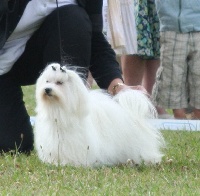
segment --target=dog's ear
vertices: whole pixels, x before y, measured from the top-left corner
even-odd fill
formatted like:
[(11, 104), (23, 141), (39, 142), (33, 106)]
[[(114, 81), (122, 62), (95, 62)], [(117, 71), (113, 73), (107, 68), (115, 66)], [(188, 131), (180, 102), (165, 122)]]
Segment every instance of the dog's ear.
[(66, 70), (64, 66), (60, 66), (60, 68), (61, 72), (66, 73)]
[(55, 66), (51, 66), (53, 71), (57, 71), (56, 70)]
[(89, 96), (87, 96), (88, 94), (87, 95), (85, 94), (79, 93), (77, 101), (77, 106), (76, 104), (77, 111), (77, 115), (82, 118), (88, 115), (89, 111)]
[(87, 88), (80, 77), (76, 72), (69, 70), (68, 70), (66, 74), (68, 74), (69, 78), (69, 86), (70, 84), (68, 91), (70, 91), (67, 96), (68, 96), (69, 101), (71, 102), (70, 106), (74, 114), (80, 117), (82, 117), (88, 114), (89, 108), (89, 104), (88, 106), (89, 100), (89, 93)]

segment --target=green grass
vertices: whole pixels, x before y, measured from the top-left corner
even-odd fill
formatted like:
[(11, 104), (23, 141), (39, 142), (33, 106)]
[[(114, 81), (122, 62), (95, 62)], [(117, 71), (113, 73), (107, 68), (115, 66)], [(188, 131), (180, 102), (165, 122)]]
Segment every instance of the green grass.
[(24, 101), (26, 105), (26, 108), (30, 116), (34, 116), (35, 114), (35, 108), (36, 104), (35, 99), (35, 85), (31, 85), (33, 86), (27, 86), (22, 88), (24, 93)]
[[(156, 166), (146, 166), (132, 167), (129, 165), (123, 165), (112, 167), (105, 167), (93, 169), (89, 168), (77, 168), (69, 166), (61, 167), (57, 167), (41, 163), (38, 159), (35, 152), (32, 152), (30, 156), (22, 155), (11, 156), (8, 152), (0, 157), (0, 195), (70, 195), (140, 195), (178, 195), (176, 196), (200, 195), (200, 132), (168, 131), (163, 131), (164, 137), (167, 143), (167, 147), (164, 151), (165, 155), (161, 164)], [(31, 115), (34, 115), (35, 100), (34, 95), (34, 86), (23, 88), (28, 110)]]

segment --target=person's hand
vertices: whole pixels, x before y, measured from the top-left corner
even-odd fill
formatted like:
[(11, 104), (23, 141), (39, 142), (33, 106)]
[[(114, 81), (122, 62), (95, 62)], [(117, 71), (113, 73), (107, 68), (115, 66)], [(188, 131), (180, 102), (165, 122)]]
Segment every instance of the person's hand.
[(148, 96), (149, 96), (148, 93), (144, 87), (140, 85), (134, 86), (129, 86), (124, 84), (122, 80), (118, 79), (116, 79), (112, 81), (108, 89), (108, 92), (113, 95), (116, 95), (118, 92), (128, 89), (138, 90), (141, 91)]
[(144, 94), (148, 95), (148, 93), (144, 87), (140, 85), (134, 86), (130, 86), (123, 84), (124, 85), (120, 85), (116, 90), (116, 93), (114, 94), (116, 94), (121, 91), (123, 90), (130, 89), (142, 91)]

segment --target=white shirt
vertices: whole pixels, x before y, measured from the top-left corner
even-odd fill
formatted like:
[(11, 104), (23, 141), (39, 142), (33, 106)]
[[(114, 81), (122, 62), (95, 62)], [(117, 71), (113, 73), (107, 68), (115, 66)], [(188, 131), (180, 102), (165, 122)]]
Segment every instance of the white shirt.
[[(48, 15), (54, 10), (57, 8), (56, 1), (57, 0), (31, 0), (27, 5), (23, 14), (17, 26), (3, 47), (0, 51), (0, 75), (7, 73), (22, 54), (24, 51), (26, 43), (33, 33), (38, 29), (45, 18)], [(77, 4), (76, 0), (58, 0), (58, 6), (61, 6), (71, 4)]]

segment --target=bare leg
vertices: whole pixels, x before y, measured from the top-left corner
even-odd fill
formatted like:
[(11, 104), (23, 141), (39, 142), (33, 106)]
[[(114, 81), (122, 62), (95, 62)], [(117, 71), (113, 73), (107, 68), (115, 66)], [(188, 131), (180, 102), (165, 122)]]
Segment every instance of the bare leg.
[(200, 119), (200, 109), (195, 109), (193, 110), (194, 116), (194, 118), (199, 119)]
[(179, 119), (186, 119), (185, 109), (174, 109), (173, 108), (174, 118)]
[(143, 85), (146, 89), (149, 94), (152, 94), (152, 89), (155, 82), (156, 74), (158, 68), (160, 64), (160, 60), (148, 60), (144, 61), (146, 62), (146, 67), (144, 71), (144, 74), (142, 83)]
[[(159, 68), (160, 64), (160, 60), (146, 60), (146, 69), (145, 69), (142, 83), (145, 88), (150, 95), (152, 94), (153, 84), (154, 86), (156, 75), (157, 69)], [(168, 113), (164, 109), (160, 107), (156, 107), (158, 114), (166, 114)]]
[(142, 84), (142, 80), (145, 68), (145, 61), (143, 60), (139, 57), (135, 55), (125, 55), (121, 57), (121, 63), (122, 71), (124, 79), (125, 84), (131, 86), (140, 85)]
[[(156, 73), (158, 68), (160, 64), (160, 61), (158, 60), (145, 60), (136, 55), (125, 55), (121, 57), (121, 64), (123, 75), (124, 80), (125, 84), (130, 85), (128, 86), (143, 85), (144, 87), (151, 96), (153, 86), (155, 82)], [(167, 114), (167, 113), (164, 108), (156, 107), (158, 114)]]

